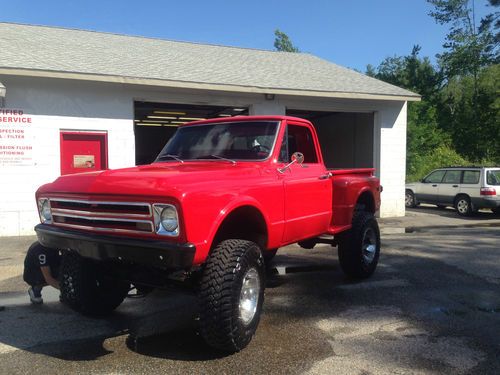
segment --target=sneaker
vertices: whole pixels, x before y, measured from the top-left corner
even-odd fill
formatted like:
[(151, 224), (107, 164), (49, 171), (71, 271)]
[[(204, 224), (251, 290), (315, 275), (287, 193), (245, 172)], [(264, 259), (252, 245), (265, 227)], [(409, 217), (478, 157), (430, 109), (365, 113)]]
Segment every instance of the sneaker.
[(41, 304), (43, 303), (43, 299), (41, 295), (41, 289), (37, 288), (30, 287), (28, 291), (29, 296), (32, 304)]

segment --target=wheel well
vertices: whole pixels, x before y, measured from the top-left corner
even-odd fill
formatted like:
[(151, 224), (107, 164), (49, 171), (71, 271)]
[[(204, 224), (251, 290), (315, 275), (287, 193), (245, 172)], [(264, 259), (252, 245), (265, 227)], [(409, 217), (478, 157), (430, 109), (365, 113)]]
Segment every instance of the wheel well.
[(358, 209), (366, 211), (373, 213), (375, 213), (375, 201), (373, 196), (371, 192), (367, 191), (365, 191), (359, 196), (357, 201), (356, 204), (356, 209)]
[(255, 242), (259, 245), (261, 249), (266, 249), (267, 245), (268, 236), (266, 223), (264, 218), (257, 208), (250, 206), (244, 206), (236, 209), (229, 214), (224, 220), (220, 226), (213, 240), (211, 248), (213, 249), (220, 242), (227, 239), (243, 239)]
[(465, 197), (469, 199), (470, 201), (470, 197), (466, 194), (462, 193), (460, 193), (456, 195), (453, 202), (454, 202), (454, 205), (456, 205), (457, 201), (460, 197)]

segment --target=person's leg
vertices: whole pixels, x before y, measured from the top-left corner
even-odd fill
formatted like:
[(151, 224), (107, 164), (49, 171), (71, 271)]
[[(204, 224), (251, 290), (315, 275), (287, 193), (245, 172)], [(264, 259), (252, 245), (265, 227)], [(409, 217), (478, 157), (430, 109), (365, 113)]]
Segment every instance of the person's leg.
[(35, 304), (39, 304), (43, 303), (43, 299), (41, 294), (42, 288), (43, 290), (44, 285), (31, 285), (28, 291), (31, 303)]

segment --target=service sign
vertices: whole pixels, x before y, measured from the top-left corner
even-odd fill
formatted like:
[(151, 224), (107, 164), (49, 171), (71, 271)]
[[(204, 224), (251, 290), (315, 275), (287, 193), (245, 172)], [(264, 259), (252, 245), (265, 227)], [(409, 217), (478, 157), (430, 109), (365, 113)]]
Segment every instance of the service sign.
[(33, 156), (32, 117), (25, 114), (23, 110), (17, 109), (6, 109), (0, 108), (0, 166), (20, 166), (33, 165)]

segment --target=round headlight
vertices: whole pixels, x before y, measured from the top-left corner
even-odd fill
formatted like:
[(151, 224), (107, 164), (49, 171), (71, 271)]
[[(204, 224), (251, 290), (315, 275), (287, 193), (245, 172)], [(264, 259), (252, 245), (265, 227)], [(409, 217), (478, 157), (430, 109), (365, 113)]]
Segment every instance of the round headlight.
[(160, 217), (161, 224), (166, 231), (170, 232), (174, 232), (178, 227), (178, 221), (177, 214), (176, 210), (172, 207), (165, 207), (162, 211)]
[(49, 202), (47, 199), (43, 201), (40, 213), (42, 217), (45, 222), (53, 220), (52, 219), (52, 217)]

